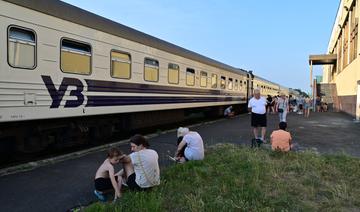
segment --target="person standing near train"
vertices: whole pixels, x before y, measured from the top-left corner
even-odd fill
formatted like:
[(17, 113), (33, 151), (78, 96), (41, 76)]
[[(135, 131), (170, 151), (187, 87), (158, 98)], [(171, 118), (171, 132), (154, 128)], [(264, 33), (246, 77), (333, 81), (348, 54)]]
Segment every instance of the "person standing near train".
[[(263, 142), (265, 142), (265, 136), (267, 123), (266, 112), (266, 108), (267, 102), (265, 98), (260, 96), (260, 91), (257, 87), (255, 90), (254, 88), (254, 95), (250, 100), (248, 104), (248, 109), (250, 113), (251, 111), (251, 126), (253, 127), (253, 131), (255, 139), (260, 139)], [(258, 129), (261, 128), (261, 137), (259, 138), (258, 133)]]
[(286, 98), (284, 93), (281, 93), (280, 98), (278, 100), (277, 107), (276, 105), (277, 111), (279, 114), (280, 123), (281, 122), (286, 122), (287, 113), (289, 112), (289, 100)]

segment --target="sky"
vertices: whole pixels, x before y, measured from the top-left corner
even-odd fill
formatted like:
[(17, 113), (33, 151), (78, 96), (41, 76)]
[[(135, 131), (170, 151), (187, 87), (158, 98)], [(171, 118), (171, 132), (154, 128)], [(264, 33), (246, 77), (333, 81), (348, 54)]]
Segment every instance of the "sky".
[[(322, 54), (326, 53), (340, 0), (301, 0), (297, 1), (281, 0), (205, 0), (133, 0), (129, 1), (119, 0), (63, 0), (68, 3), (127, 26), (208, 57), (237, 68), (248, 70), (253, 70), (254, 74), (287, 87), (300, 89), (306, 92), (310, 91), (310, 73), (308, 59), (310, 54)], [(322, 75), (322, 66), (314, 66), (314, 75)]]

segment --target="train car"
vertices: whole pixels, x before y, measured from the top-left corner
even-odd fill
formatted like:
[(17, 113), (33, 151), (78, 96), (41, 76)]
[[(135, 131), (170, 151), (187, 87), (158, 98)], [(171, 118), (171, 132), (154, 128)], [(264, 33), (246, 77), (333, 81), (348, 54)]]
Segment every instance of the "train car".
[(280, 85), (278, 84), (265, 79), (259, 76), (255, 75), (253, 79), (253, 87), (256, 88), (260, 89), (261, 93), (262, 96), (266, 97), (267, 95), (274, 96), (279, 95), (280, 89)]
[(289, 88), (288, 87), (280, 86), (279, 87), (279, 93), (285, 94), (285, 96), (289, 96), (290, 94)]
[(248, 97), (248, 72), (230, 66), (130, 28), (60, 1), (38, 0), (31, 1), (21, 0), (0, 0), (0, 147), (2, 156), (7, 157), (14, 152), (29, 153), (39, 152), (52, 148), (60, 148), (105, 140), (116, 133), (159, 124), (165, 124), (184, 119), (186, 112), (198, 109), (219, 114), (226, 105), (245, 105)]

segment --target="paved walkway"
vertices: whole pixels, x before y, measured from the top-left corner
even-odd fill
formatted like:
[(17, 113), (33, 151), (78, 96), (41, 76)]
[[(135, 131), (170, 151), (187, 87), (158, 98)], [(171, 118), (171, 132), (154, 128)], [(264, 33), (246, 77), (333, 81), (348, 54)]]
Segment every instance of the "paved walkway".
[[(0, 211), (64, 211), (78, 205), (87, 205), (91, 202), (96, 200), (93, 194), (93, 180), (95, 172), (98, 167), (106, 157), (106, 153), (103, 151), (92, 153), (81, 157), (37, 168), (33, 170), (0, 177)], [(289, 130), (292, 134), (295, 141), (303, 148), (312, 148), (322, 153), (326, 153), (345, 152), (353, 156), (360, 157), (360, 123), (354, 123), (351, 117), (342, 113), (312, 113), (309, 119), (296, 114), (290, 114), (288, 117)], [(250, 115), (244, 114), (231, 119), (224, 119), (192, 127), (191, 129), (199, 132), (202, 136), (206, 146), (221, 142), (233, 143), (246, 145), (250, 145), (250, 140), (252, 136), (249, 125), (250, 121)], [(175, 130), (150, 138), (150, 143), (155, 150), (159, 153), (160, 161), (161, 168), (173, 163), (167, 159), (167, 154), (172, 154), (175, 150), (176, 132)], [(268, 135), (276, 128), (278, 119), (277, 115), (268, 115)], [(129, 152), (129, 145), (125, 143), (120, 145), (120, 149)]]

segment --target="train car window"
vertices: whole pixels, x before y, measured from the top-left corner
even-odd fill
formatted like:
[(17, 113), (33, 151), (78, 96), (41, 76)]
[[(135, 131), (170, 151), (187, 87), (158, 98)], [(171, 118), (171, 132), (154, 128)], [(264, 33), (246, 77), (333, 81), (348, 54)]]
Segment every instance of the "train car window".
[(212, 74), (211, 81), (211, 88), (217, 88), (217, 75), (216, 74)]
[(226, 89), (226, 77), (222, 76), (221, 75), (220, 86), (221, 89)]
[(186, 85), (193, 86), (195, 85), (195, 70), (190, 68), (187, 68), (186, 71)]
[(111, 76), (115, 78), (126, 79), (130, 79), (131, 75), (131, 58), (130, 54), (122, 52), (115, 51), (111, 51)]
[(171, 84), (179, 84), (179, 69), (180, 71), (179, 65), (170, 63), (168, 65), (168, 82)]
[(234, 88), (234, 90), (238, 90), (238, 79), (235, 79)]
[(61, 70), (66, 73), (70, 73), (88, 75), (91, 73), (91, 46), (88, 44), (83, 43), (72, 40), (64, 39), (62, 39), (61, 44), (61, 59), (60, 57), (61, 65)]
[(203, 87), (207, 87), (207, 72), (201, 71), (200, 74), (200, 86)]
[(147, 81), (157, 82), (159, 78), (159, 62), (156, 60), (148, 58), (145, 58), (144, 63), (144, 80)]
[(233, 90), (233, 78), (229, 78), (228, 81), (228, 88), (229, 90)]
[(8, 62), (10, 66), (18, 68), (30, 69), (34, 69), (36, 66), (36, 36), (34, 31), (12, 26), (8, 30)]

